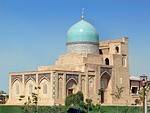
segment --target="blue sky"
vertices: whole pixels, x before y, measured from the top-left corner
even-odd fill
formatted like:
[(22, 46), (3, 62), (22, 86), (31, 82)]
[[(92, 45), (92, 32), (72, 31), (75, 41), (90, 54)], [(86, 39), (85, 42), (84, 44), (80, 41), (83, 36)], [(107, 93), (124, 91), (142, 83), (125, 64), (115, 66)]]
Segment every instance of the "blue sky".
[(83, 7), (86, 8), (85, 18), (94, 25), (97, 30), (100, 34), (100, 40), (113, 39), (125, 36), (129, 37), (129, 42), (130, 74), (135, 75), (139, 75), (143, 73), (150, 74), (150, 62), (149, 58), (150, 54), (150, 15), (150, 0), (0, 0), (0, 64), (0, 89), (7, 91), (8, 89), (8, 84), (9, 72), (21, 71), (36, 70), (37, 66), (44, 65), (48, 65), (53, 63), (57, 59), (60, 54), (65, 53), (66, 47), (65, 48), (66, 37), (66, 33), (70, 26), (79, 20), (81, 15), (81, 10)]

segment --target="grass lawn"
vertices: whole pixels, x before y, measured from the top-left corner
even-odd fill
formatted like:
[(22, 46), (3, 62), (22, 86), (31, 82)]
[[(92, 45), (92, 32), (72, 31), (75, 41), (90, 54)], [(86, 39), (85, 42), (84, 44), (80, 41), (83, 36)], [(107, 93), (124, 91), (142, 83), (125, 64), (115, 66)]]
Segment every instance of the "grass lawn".
[(17, 106), (7, 106), (3, 105), (1, 106), (0, 107), (0, 113), (21, 113), (21, 107)]
[[(135, 107), (131, 106), (133, 107), (129, 106), (128, 107), (126, 106), (119, 106), (118, 109), (118, 113), (142, 113), (142, 108), (140, 107)], [(103, 106), (102, 105), (101, 112), (97, 111), (94, 110), (89, 113), (117, 113), (117, 107), (115, 106)], [(149, 113), (150, 113), (150, 112), (149, 111)]]
[[(118, 109), (118, 113), (142, 113), (142, 108), (141, 107), (137, 107), (131, 106), (133, 107), (129, 106), (130, 107), (124, 106), (119, 106)], [(22, 111), (21, 106), (9, 106), (1, 105), (0, 108), (0, 113), (21, 113)], [(102, 106), (101, 108), (101, 112), (100, 112), (97, 110), (93, 110), (88, 113), (117, 113), (117, 107), (115, 106)], [(48, 106), (46, 107), (41, 107), (44, 108), (44, 110), (45, 111), (46, 111), (45, 108), (46, 109), (50, 108)], [(41, 112), (40, 107), (39, 108), (39, 112), (38, 113), (45, 113), (43, 112), (44, 111)], [(50, 113), (51, 112), (46, 112), (46, 113)], [(150, 111), (147, 112), (150, 113)]]

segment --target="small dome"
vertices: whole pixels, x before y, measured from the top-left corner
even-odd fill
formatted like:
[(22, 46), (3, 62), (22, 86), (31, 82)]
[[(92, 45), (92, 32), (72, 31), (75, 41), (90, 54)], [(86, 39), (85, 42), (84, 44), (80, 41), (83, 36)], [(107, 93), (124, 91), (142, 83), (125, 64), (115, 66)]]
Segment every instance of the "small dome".
[(68, 30), (67, 37), (67, 43), (80, 42), (91, 42), (98, 43), (99, 41), (99, 37), (95, 29), (91, 24), (86, 21), (82, 19), (83, 20), (81, 20), (75, 24)]

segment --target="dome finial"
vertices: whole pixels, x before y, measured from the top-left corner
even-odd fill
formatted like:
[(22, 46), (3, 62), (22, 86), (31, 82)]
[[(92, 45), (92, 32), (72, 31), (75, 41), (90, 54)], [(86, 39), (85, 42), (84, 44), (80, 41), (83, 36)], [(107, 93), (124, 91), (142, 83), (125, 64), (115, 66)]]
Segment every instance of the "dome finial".
[(82, 8), (81, 18), (83, 21), (84, 17), (85, 8)]

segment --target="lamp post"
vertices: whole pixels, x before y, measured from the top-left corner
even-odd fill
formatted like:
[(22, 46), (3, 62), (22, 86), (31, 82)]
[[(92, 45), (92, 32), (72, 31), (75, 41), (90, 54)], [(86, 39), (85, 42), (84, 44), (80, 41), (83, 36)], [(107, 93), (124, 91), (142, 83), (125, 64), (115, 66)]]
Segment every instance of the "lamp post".
[(143, 113), (147, 113), (147, 86), (148, 88), (147, 81), (147, 76), (141, 76), (141, 81), (142, 85), (141, 83), (143, 90), (142, 88), (143, 92), (142, 94), (143, 100)]

